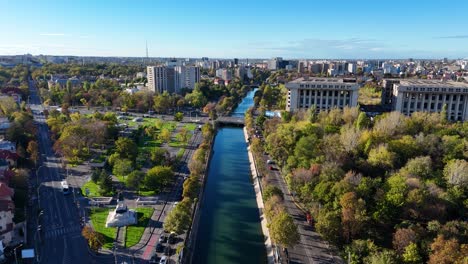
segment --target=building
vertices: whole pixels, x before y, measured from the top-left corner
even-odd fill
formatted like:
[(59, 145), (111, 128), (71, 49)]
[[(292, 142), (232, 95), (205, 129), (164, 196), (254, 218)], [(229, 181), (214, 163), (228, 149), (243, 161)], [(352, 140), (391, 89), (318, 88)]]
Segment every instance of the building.
[(401, 80), (399, 84), (397, 83), (393, 85), (393, 109), (407, 115), (410, 115), (415, 112), (441, 112), (446, 104), (447, 119), (453, 121), (468, 121), (468, 84), (466, 83), (450, 81), (430, 80), (421, 80)]
[(175, 88), (176, 92), (178, 92), (183, 88), (194, 89), (196, 83), (200, 82), (200, 69), (199, 67), (191, 66), (177, 66), (174, 68), (175, 74)]
[(147, 66), (148, 90), (158, 93), (162, 93), (166, 91), (170, 93), (175, 93), (179, 92), (183, 88), (195, 89), (195, 84), (200, 81), (200, 68), (195, 66), (190, 66), (176, 65), (172, 61), (171, 64), (176, 66)]
[(226, 81), (228, 81), (232, 80), (232, 73), (230, 69), (223, 68), (221, 69), (216, 70), (216, 77), (220, 78)]
[(4, 182), (0, 182), (0, 239), (4, 245), (8, 245), (12, 240), (13, 236), (14, 224), (13, 220), (14, 214), (14, 204), (12, 200), (14, 193), (13, 189), (9, 188)]
[(281, 68), (281, 65), (283, 61), (282, 57), (275, 57), (268, 61), (268, 69), (271, 70), (276, 70)]
[(341, 109), (345, 106), (355, 107), (357, 104), (359, 85), (356, 81), (356, 79), (336, 78), (300, 78), (285, 84), (286, 88), (288, 89), (288, 93), (286, 105), (286, 110), (291, 111), (295, 111), (301, 109), (307, 109), (313, 106), (315, 106), (318, 111), (331, 109), (336, 107)]
[(384, 79), (382, 82), (382, 86), (383, 88), (381, 98), (381, 103), (384, 105), (392, 105), (393, 97), (393, 85), (395, 84), (399, 84), (401, 79)]
[(166, 67), (162, 66), (148, 66), (147, 69), (147, 75), (148, 83), (147, 81), (148, 89), (153, 92), (158, 93), (162, 93), (167, 90), (167, 76)]

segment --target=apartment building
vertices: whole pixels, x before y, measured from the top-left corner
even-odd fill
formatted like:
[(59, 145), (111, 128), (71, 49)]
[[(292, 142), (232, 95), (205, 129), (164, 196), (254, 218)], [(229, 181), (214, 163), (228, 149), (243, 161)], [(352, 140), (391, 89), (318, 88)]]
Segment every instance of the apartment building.
[(148, 66), (147, 69), (148, 89), (156, 93), (162, 93), (166, 91), (171, 93), (175, 93), (180, 91), (180, 89), (185, 88), (194, 89), (196, 83), (200, 81), (200, 68), (195, 66), (170, 65), (168, 66)]
[(447, 119), (453, 121), (468, 121), (468, 84), (466, 83), (450, 81), (430, 80), (401, 80), (400, 83), (395, 83), (393, 86), (393, 110), (398, 111), (410, 116), (413, 112), (441, 112), (445, 104), (447, 108)]
[(352, 107), (357, 105), (359, 85), (356, 81), (356, 79), (338, 78), (300, 78), (285, 84), (288, 91), (286, 110), (290, 111), (294, 111), (302, 109), (307, 109), (315, 105), (318, 111), (331, 109), (334, 108), (342, 108), (346, 106)]

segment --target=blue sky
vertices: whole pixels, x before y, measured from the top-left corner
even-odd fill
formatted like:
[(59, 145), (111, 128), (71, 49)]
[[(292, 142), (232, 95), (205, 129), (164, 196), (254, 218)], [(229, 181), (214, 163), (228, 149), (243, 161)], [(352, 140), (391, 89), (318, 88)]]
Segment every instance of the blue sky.
[(64, 0), (60, 1), (36, 0), (0, 0), (0, 54), (37, 54), (103, 56), (145, 56), (145, 42), (148, 41), (150, 57), (169, 57), (266, 58), (277, 56), (288, 58), (462, 58), (468, 57), (468, 0), (445, 1), (435, 0), (395, 0), (391, 1), (361, 0), (307, 0), (302, 1), (288, 0), (220, 0), (215, 1), (193, 0), (135, 0), (131, 1), (117, 0)]

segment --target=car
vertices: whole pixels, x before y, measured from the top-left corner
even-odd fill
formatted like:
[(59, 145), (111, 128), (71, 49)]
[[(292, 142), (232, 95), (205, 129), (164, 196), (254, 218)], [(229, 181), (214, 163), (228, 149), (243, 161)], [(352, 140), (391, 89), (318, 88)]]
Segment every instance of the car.
[(156, 252), (163, 252), (164, 251), (164, 247), (161, 243), (157, 243), (155, 249), (156, 247)]
[(161, 264), (167, 264), (168, 259), (167, 256), (162, 256), (159, 262)]
[(176, 239), (176, 237), (175, 233), (172, 232), (172, 234), (171, 232), (168, 238), (168, 243), (170, 244), (174, 244)]
[(154, 264), (158, 263), (157, 259), (158, 261), (158, 255), (155, 253), (151, 258), (149, 262), (149, 263)]
[(274, 170), (273, 166), (269, 166), (269, 170)]
[(172, 251), (171, 247), (170, 246), (166, 246), (164, 251), (164, 255), (166, 256), (170, 256)]
[(267, 160), (267, 164), (274, 164), (276, 163), (272, 160)]
[(166, 237), (163, 233), (159, 238), (159, 243), (166, 243), (167, 241), (167, 235)]

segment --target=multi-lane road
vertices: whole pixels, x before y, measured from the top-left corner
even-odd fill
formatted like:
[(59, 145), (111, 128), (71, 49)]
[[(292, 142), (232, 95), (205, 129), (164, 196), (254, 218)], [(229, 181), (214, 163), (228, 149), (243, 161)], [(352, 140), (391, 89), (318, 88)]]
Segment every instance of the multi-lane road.
[(49, 135), (49, 129), (45, 122), (44, 116), (40, 114), (42, 110), (41, 102), (34, 82), (30, 81), (30, 94), (29, 103), (34, 115), (34, 119), (37, 125), (37, 138), (41, 154), (39, 166), (37, 172), (37, 179), (32, 181), (36, 186), (36, 198), (38, 201), (38, 208), (42, 209), (43, 213), (32, 216), (32, 220), (33, 224), (37, 225), (33, 236), (37, 255), (37, 259), (39, 263), (58, 263), (62, 264), (75, 263), (91, 263), (88, 247), (85, 240), (81, 235), (80, 216), (72, 194), (66, 195), (62, 192), (61, 181), (66, 180), (65, 174), (59, 157), (55, 155)]

